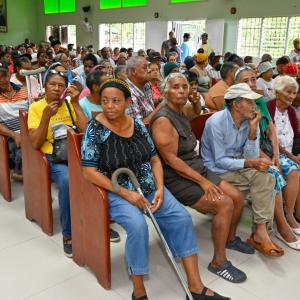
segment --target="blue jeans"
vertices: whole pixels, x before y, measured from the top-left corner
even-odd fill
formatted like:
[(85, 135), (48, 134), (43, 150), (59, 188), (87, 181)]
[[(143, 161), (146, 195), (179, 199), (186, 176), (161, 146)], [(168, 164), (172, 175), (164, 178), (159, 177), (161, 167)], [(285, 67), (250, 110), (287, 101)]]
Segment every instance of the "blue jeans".
[[(125, 255), (129, 274), (140, 275), (144, 275), (148, 273), (148, 244), (149, 240), (148, 227), (143, 214), (138, 208), (116, 194), (108, 192), (108, 196), (110, 208), (110, 218), (120, 224), (127, 231), (127, 238), (125, 248)], [(154, 215), (169, 246), (173, 254), (177, 258), (183, 258), (195, 254), (199, 251), (191, 217), (184, 207), (179, 203), (169, 191), (165, 187), (164, 192), (164, 200), (162, 206)], [(154, 193), (145, 197), (150, 203), (153, 198)]]
[(50, 172), (51, 180), (58, 185), (59, 192), (58, 196), (60, 211), (60, 219), (62, 230), (62, 235), (65, 237), (71, 237), (71, 221), (70, 210), (69, 187), (69, 181), (68, 166), (64, 164), (57, 164), (52, 161), (52, 156), (47, 154), (47, 158), (50, 164)]

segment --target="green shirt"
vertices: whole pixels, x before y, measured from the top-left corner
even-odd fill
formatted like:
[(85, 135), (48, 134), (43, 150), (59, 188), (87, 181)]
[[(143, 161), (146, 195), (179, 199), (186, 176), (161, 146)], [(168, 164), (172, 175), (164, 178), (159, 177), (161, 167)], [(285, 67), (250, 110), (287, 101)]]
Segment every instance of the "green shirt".
[(256, 108), (260, 111), (261, 115), (260, 125), (263, 131), (265, 132), (270, 122), (272, 122), (272, 119), (269, 112), (266, 104), (266, 100), (262, 97), (256, 100)]

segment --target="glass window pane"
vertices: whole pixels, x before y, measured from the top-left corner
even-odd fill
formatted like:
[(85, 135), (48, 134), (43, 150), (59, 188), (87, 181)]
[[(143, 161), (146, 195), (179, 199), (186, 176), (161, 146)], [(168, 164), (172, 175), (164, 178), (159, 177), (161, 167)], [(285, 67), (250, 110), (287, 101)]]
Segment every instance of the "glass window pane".
[(248, 55), (256, 57), (259, 57), (260, 41), (260, 33), (261, 29), (262, 19), (258, 18), (244, 18), (239, 21), (238, 40), (238, 53), (240, 56), (244, 56)]
[(171, 4), (182, 3), (195, 2), (199, 2), (204, 0), (170, 0), (170, 2)]
[(129, 47), (133, 48), (134, 35), (133, 32), (133, 23), (123, 23), (122, 26), (122, 38), (121, 47), (129, 48)]
[(117, 8), (121, 8), (121, 0), (100, 0), (100, 9), (108, 9)]
[(60, 13), (75, 12), (76, 10), (76, 0), (60, 0)]
[(44, 13), (47, 14), (59, 13), (59, 1), (57, 0), (44, 0)]
[(123, 1), (122, 7), (128, 7), (143, 6), (147, 6), (148, 4), (148, 0), (123, 0), (122, 3)]
[(134, 51), (138, 51), (140, 49), (145, 49), (145, 36), (146, 24), (144, 23), (135, 23), (134, 26), (134, 43), (133, 47)]
[(120, 47), (122, 40), (122, 35), (121, 31), (122, 27), (121, 23), (114, 23), (116, 24), (111, 24), (110, 29), (110, 46), (111, 48)]
[(287, 29), (288, 19), (287, 17), (276, 17), (272, 18), (264, 18), (263, 23), (262, 40), (261, 51), (261, 55), (265, 53), (271, 54), (271, 56), (278, 57), (282, 56), (285, 52), (285, 46)]
[(291, 50), (295, 49), (294, 48), (293, 44), (293, 40), (299, 37), (300, 35), (300, 16), (296, 16), (298, 17), (291, 17), (290, 19), (288, 31), (288, 38), (287, 45), (286, 54), (290, 54)]

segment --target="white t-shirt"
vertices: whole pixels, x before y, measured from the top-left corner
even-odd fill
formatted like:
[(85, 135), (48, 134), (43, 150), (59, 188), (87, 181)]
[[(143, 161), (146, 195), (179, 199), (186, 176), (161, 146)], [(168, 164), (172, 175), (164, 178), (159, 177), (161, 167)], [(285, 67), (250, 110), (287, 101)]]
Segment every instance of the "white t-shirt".
[(267, 101), (272, 100), (275, 98), (274, 81), (274, 79), (271, 79), (271, 81), (265, 81), (261, 76), (257, 81), (257, 88), (263, 90), (264, 94), (264, 96)]
[(288, 114), (288, 111), (286, 110), (283, 112), (281, 112), (276, 108), (274, 120), (275, 120), (275, 124), (277, 136), (279, 141), (280, 145), (284, 147), (287, 151), (292, 152), (293, 143), (294, 135), (293, 129), (290, 122)]
[(300, 53), (295, 52), (295, 50), (292, 50), (290, 54), (290, 58), (292, 63), (296, 63), (300, 62)]

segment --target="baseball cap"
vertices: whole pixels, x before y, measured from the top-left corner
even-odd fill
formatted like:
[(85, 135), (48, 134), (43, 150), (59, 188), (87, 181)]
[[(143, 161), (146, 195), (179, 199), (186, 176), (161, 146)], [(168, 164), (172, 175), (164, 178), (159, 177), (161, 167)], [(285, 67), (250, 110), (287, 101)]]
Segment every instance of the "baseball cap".
[(259, 75), (260, 75), (268, 71), (269, 70), (274, 68), (273, 65), (269, 62), (268, 61), (260, 63), (258, 67)]
[(226, 101), (229, 100), (233, 100), (237, 98), (243, 98), (253, 100), (255, 100), (262, 97), (263, 96), (255, 92), (253, 92), (247, 83), (240, 83), (238, 84), (232, 85), (232, 86), (228, 88), (225, 92), (224, 98)]

